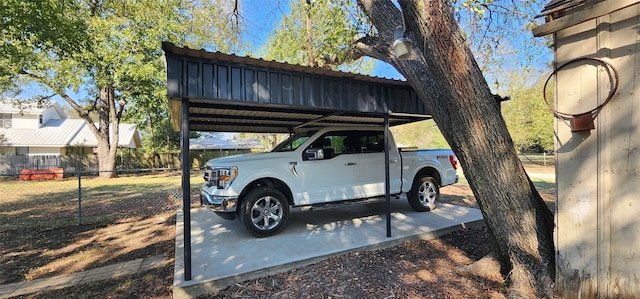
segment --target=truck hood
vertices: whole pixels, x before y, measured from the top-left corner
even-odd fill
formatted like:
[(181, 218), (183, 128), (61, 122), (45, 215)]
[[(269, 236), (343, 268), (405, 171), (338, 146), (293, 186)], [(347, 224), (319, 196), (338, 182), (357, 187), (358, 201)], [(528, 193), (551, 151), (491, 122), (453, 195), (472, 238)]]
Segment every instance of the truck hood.
[(266, 153), (248, 154), (243, 154), (235, 155), (224, 157), (217, 158), (207, 161), (206, 165), (211, 167), (218, 166), (238, 166), (242, 164), (252, 163), (256, 161), (260, 161), (263, 162), (267, 160), (282, 159), (288, 159), (290, 160), (292, 156), (292, 152), (264, 152)]

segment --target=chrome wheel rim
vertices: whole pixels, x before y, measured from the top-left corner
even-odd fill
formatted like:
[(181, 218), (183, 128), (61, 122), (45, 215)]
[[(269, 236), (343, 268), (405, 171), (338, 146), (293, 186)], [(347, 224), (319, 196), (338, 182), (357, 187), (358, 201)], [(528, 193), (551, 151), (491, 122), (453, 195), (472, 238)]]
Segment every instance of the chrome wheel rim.
[(432, 207), (435, 205), (437, 197), (437, 192), (436, 187), (434, 183), (430, 181), (426, 181), (421, 184), (419, 189), (418, 192), (418, 197), (420, 204), (421, 204), (426, 207)]
[(280, 202), (275, 198), (271, 196), (264, 196), (256, 201), (254, 205), (251, 208), (251, 220), (253, 224), (257, 229), (264, 230), (270, 230), (276, 227), (281, 223), (284, 214), (284, 210)]

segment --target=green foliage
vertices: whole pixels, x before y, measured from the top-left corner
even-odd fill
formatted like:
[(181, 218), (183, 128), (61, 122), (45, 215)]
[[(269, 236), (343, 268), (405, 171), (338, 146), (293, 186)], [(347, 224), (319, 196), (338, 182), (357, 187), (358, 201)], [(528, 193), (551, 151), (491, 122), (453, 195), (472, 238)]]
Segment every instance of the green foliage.
[(430, 120), (426, 120), (418, 122), (392, 127), (390, 129), (398, 146), (407, 147), (417, 147), (421, 149), (434, 149), (439, 148), (441, 149), (450, 148), (434, 121)]
[[(0, 31), (2, 38), (0, 45), (0, 93), (18, 94), (22, 87), (31, 83), (59, 95), (87, 120), (92, 111), (104, 110), (111, 111), (112, 115), (100, 115), (101, 119), (107, 116), (112, 124), (119, 122), (123, 111), (126, 120), (135, 121), (142, 129), (149, 123), (163, 123), (152, 119), (168, 119), (165, 86), (166, 77), (161, 46), (161, 41), (169, 41), (180, 45), (211, 50), (231, 51), (238, 44), (237, 23), (233, 19), (233, 3), (222, 0), (189, 1), (175, 0), (158, 1), (154, 0), (126, 0), (90, 1), (76, 0), (5, 0), (0, 3)], [(99, 104), (96, 99), (101, 90), (113, 90), (112, 102)], [(71, 98), (70, 93), (82, 90), (83, 98)]]
[(502, 113), (511, 136), (518, 149), (523, 152), (552, 152), (554, 147), (553, 132), (553, 115), (544, 102), (542, 92), (545, 78), (539, 78), (532, 87), (527, 77), (522, 75), (519, 76), (515, 75), (510, 78), (510, 100), (502, 103)]
[[(338, 1), (332, 0), (314, 0), (309, 4), (305, 1), (292, 1), (290, 5), (290, 13), (283, 16), (275, 31), (270, 34), (264, 50), (264, 58), (267, 59), (303, 65), (313, 65), (337, 69), (341, 63), (352, 62), (350, 56), (352, 49), (352, 44), (356, 39), (361, 26), (365, 19), (364, 15), (356, 8), (354, 2), (343, 0)], [(311, 24), (311, 42), (307, 38), (307, 14)], [(372, 64), (364, 64), (364, 68), (372, 69)]]
[[(153, 135), (152, 137), (149, 130), (143, 130), (142, 135), (144, 151), (153, 154), (166, 153), (179, 152), (181, 143), (181, 135), (173, 129), (170, 118), (167, 117), (163, 118), (157, 118), (153, 128)], [(199, 138), (201, 133), (195, 132), (190, 132), (189, 138)], [(151, 147), (155, 147), (157, 153), (152, 153)]]
[(15, 93), (19, 92), (19, 85), (25, 82), (15, 77), (26, 70), (33, 70), (46, 71), (47, 66), (39, 63), (44, 60), (54, 59), (65, 60), (71, 58), (73, 54), (84, 49), (90, 49), (90, 41), (86, 33), (87, 26), (83, 20), (77, 18), (80, 8), (75, 2), (65, 1), (11, 0), (2, 0), (0, 6), (0, 92), (8, 91)]
[(459, 1), (460, 5), (460, 6), (456, 8), (456, 9), (458, 13), (461, 9), (465, 9), (481, 18), (484, 17), (487, 12), (487, 10), (488, 6), (492, 4), (493, 0), (467, 0), (463, 1)]

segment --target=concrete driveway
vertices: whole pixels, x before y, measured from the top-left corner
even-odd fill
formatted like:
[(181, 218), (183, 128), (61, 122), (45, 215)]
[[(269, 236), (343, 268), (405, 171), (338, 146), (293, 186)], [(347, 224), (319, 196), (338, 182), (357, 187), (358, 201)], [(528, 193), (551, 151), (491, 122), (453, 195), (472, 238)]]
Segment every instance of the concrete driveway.
[(258, 239), (247, 233), (239, 220), (225, 220), (204, 208), (195, 208), (191, 210), (191, 231), (192, 279), (185, 282), (184, 275), (183, 216), (182, 211), (178, 212), (176, 228), (176, 259), (174, 281), (174, 298), (186, 298), (216, 291), (234, 283), (268, 275), (319, 261), (329, 257), (355, 251), (370, 250), (394, 246), (404, 241), (420, 239), (430, 239), (462, 227), (476, 225), (483, 222), (480, 210), (441, 203), (435, 211), (422, 213), (416, 212), (408, 205), (405, 196), (391, 201), (391, 212), (392, 237), (386, 237), (386, 206), (384, 202), (355, 206), (312, 211), (292, 210), (288, 222), (281, 233), (271, 237)]

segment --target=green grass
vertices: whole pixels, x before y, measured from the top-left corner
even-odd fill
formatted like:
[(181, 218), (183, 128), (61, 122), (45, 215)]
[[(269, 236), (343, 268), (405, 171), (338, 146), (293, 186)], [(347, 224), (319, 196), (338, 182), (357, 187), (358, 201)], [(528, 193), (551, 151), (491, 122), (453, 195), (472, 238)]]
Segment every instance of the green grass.
[[(532, 181), (537, 190), (540, 191), (552, 193), (555, 193), (556, 184), (555, 183), (555, 176), (545, 175), (539, 175), (534, 171), (529, 174)], [(469, 185), (468, 181), (463, 173), (459, 171), (459, 179), (458, 184)], [(546, 173), (554, 173), (549, 171), (553, 169), (553, 166), (548, 166)]]
[[(25, 181), (14, 180), (10, 181), (5, 180), (0, 183), (0, 230), (7, 230), (17, 226), (46, 227), (50, 228), (63, 227), (77, 222), (79, 214), (79, 197), (81, 201), (81, 210), (84, 223), (106, 224), (127, 214), (127, 207), (138, 204), (147, 205), (152, 209), (154, 204), (164, 205), (170, 194), (180, 194), (181, 184), (181, 178), (180, 173), (169, 173), (151, 174), (136, 176), (126, 176), (110, 179), (102, 179), (95, 177), (80, 177), (81, 193), (78, 192), (78, 177), (67, 178), (59, 180)], [(201, 174), (191, 174), (191, 186), (192, 194), (198, 191), (202, 182)]]
[[(166, 240), (149, 234), (158, 240), (139, 249), (125, 241), (121, 243), (111, 239), (126, 240), (126, 235), (130, 234), (132, 239), (139, 230), (162, 231), (166, 237), (166, 230), (173, 230), (175, 223), (175, 212), (182, 206), (181, 195), (181, 174), (177, 172), (160, 172), (123, 176), (111, 179), (103, 179), (88, 176), (81, 178), (81, 202), (78, 198), (78, 178), (74, 177), (58, 180), (24, 181), (3, 179), (0, 184), (0, 262), (4, 267), (0, 274), (0, 283), (16, 282), (47, 273), (54, 268), (59, 274), (68, 272), (66, 266), (56, 266), (57, 261), (65, 265), (80, 261), (86, 262), (86, 267), (100, 266), (123, 260), (130, 260), (153, 254), (172, 254), (174, 239)], [(201, 173), (192, 173), (191, 178), (191, 200), (192, 205), (202, 182)], [(110, 227), (123, 229), (124, 235), (117, 235), (118, 231), (108, 238), (102, 236)]]

